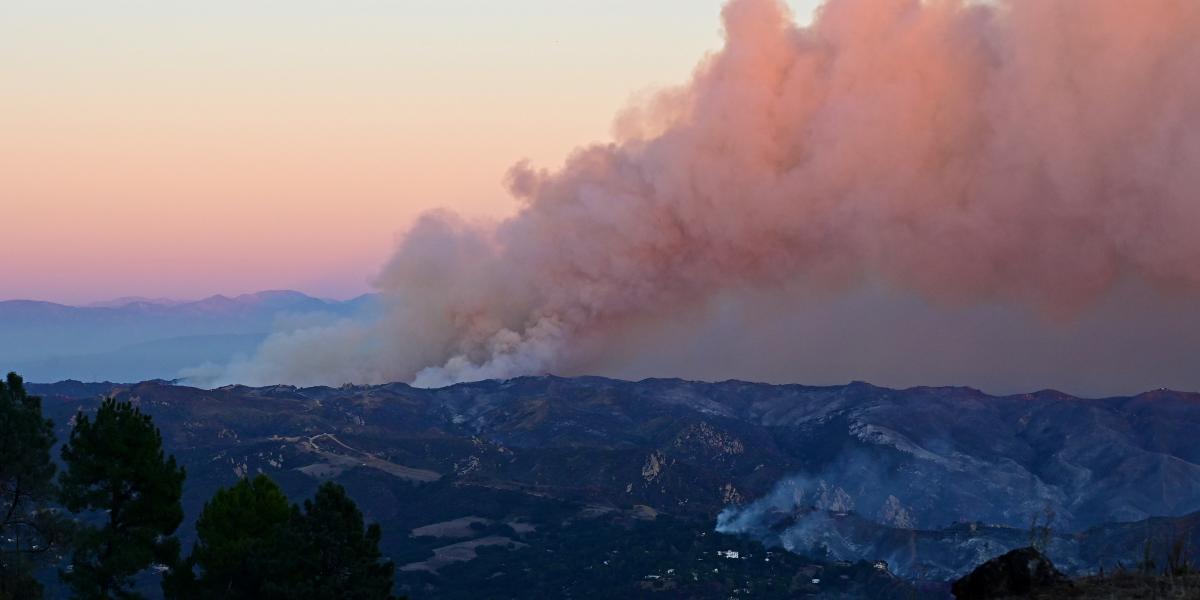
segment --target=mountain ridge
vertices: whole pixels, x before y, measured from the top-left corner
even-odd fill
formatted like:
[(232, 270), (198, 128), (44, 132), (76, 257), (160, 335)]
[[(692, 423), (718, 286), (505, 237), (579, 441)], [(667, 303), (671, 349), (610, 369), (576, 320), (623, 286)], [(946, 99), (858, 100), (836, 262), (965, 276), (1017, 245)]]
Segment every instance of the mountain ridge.
[[(206, 364), (225, 364), (239, 355), (250, 355), (269, 334), (311, 324), (355, 317), (372, 312), (376, 296), (364, 295), (344, 301), (324, 300), (289, 290), (274, 290), (236, 296), (213, 295), (199, 300), (163, 303), (137, 301), (111, 306), (74, 306), (43, 301), (21, 300), (0, 301), (0, 362), (24, 374), (30, 381), (50, 381), (62, 379), (139, 380), (178, 377), (182, 370)], [(157, 343), (162, 352), (144, 353), (145, 345)]]
[[(385, 553), (397, 558), (404, 590), (438, 596), (483, 583), (518, 557), (534, 571), (552, 568), (546, 554), (582, 544), (598, 545), (595, 554), (572, 550), (573, 559), (596, 565), (607, 559), (602, 546), (658, 522), (691, 531), (680, 543), (732, 545), (737, 538), (777, 551), (791, 551), (818, 570), (882, 559), (891, 573), (907, 580), (949, 581), (985, 559), (1029, 543), (1031, 517), (1054, 514), (1048, 554), (1067, 571), (1077, 573), (1139, 561), (1147, 545), (1181, 537), (1194, 541), (1189, 552), (1200, 550), (1200, 450), (1191, 442), (1200, 419), (1200, 394), (1154, 390), (1134, 396), (1086, 399), (1053, 392), (994, 396), (970, 388), (917, 386), (900, 391), (859, 382), (832, 386), (648, 379), (634, 382), (602, 377), (538, 376), (464, 383), (429, 390), (404, 384), (195, 388), (159, 381), (125, 384), (68, 382), (29, 385), (65, 436), (64, 425), (77, 410), (92, 411), (103, 394), (135, 402), (161, 427), (166, 448), (189, 470), (184, 503), (190, 520), (215, 489), (257, 472), (268, 473), (293, 497), (305, 497), (320, 481), (335, 480), (348, 488), (370, 518), (383, 524)], [(408, 533), (444, 522), (479, 521), (494, 523), (477, 531), (480, 545), (502, 537), (514, 543), (458, 563), (424, 562), (441, 547), (458, 543)], [(532, 523), (520, 534), (504, 523)], [(515, 591), (537, 582), (518, 580)]]

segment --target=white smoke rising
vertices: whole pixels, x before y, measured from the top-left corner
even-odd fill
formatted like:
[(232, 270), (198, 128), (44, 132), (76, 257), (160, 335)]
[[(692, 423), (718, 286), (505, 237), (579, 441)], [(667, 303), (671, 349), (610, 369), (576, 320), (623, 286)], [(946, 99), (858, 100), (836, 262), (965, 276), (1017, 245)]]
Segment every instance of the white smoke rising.
[(625, 334), (657, 330), (662, 323), (701, 315), (721, 295), (799, 287), (836, 294), (871, 280), (942, 306), (1014, 305), (1054, 318), (1076, 314), (1128, 279), (1161, 293), (1194, 292), (1200, 282), (1200, 44), (1200, 3), (1189, 0), (1015, 0), (982, 3), (966, 0), (828, 0), (808, 27), (797, 25), (780, 0), (731, 0), (723, 12), (726, 46), (700, 63), (691, 81), (620, 114), (615, 142), (578, 149), (557, 172), (519, 164), (509, 173), (509, 188), (525, 203), (517, 215), (498, 223), (475, 223), (449, 212), (428, 213), (413, 226), (377, 281), (387, 312), (378, 322), (335, 325), (271, 337), (254, 357), (230, 366), (216, 379), (249, 383), (374, 383), (398, 380), (433, 386), (468, 380), (549, 372), (584, 372), (613, 361)]

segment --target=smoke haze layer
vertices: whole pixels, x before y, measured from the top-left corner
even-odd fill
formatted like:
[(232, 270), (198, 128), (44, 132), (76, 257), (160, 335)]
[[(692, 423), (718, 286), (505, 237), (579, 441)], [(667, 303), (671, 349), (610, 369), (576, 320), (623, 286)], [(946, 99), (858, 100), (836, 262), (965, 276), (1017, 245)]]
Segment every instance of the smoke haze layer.
[[(797, 380), (812, 371), (796, 361), (821, 358), (814, 339), (776, 334), (845, 298), (871, 312), (894, 310), (897, 326), (860, 339), (829, 339), (849, 361), (863, 349), (868, 366), (834, 365), (835, 376), (870, 378), (879, 372), (936, 383), (969, 383), (999, 351), (976, 350), (976, 361), (956, 371), (939, 360), (988, 344), (988, 334), (1015, 331), (1004, 352), (1050, 341), (1044, 355), (1069, 355), (1059, 367), (1069, 384), (1106, 365), (1074, 368), (1094, 355), (1094, 343), (1118, 344), (1164, 313), (1198, 316), (1194, 301), (1200, 270), (1200, 3), (1187, 0), (1010, 0), (984, 3), (964, 0), (828, 0), (809, 26), (799, 26), (779, 0), (732, 0), (722, 12), (726, 44), (699, 64), (690, 82), (627, 109), (615, 120), (615, 142), (579, 148), (557, 171), (519, 164), (508, 173), (509, 189), (524, 202), (519, 214), (497, 223), (475, 222), (449, 212), (428, 213), (413, 225), (377, 281), (387, 312), (378, 321), (340, 323), (271, 337), (253, 358), (230, 365), (216, 379), (255, 383), (321, 383), (407, 381), (426, 386), (535, 373), (638, 372), (640, 359), (681, 369), (663, 375), (728, 376), (729, 353), (682, 365), (692, 343), (721, 344), (705, 335), (730, 336), (749, 378)], [(908, 351), (875, 352), (913, 317), (944, 313), (960, 325), (947, 335), (973, 341), (945, 345), (934, 339), (927, 373)], [(1016, 385), (1052, 384), (1040, 363), (1018, 360), (1000, 365), (1015, 370)], [(1200, 340), (1200, 333), (1187, 326), (1162, 341), (1173, 350)], [(1174, 371), (1112, 386), (1175, 382)], [(793, 376), (757, 366), (775, 360)], [(1133, 298), (1125, 311), (1112, 305), (1113, 297)]]

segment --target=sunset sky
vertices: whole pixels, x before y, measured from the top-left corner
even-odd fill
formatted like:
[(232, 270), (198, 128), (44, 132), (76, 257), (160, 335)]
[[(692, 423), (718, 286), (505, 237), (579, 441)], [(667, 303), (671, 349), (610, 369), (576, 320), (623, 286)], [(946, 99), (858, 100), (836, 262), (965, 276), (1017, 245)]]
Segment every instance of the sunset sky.
[[(187, 298), (285, 287), (337, 298), (361, 294), (414, 214), (431, 207), (452, 207), (468, 215), (502, 216), (515, 206), (500, 184), (507, 167), (522, 158), (553, 168), (577, 145), (607, 139), (614, 114), (634, 95), (685, 80), (700, 56), (720, 47), (719, 0), (534, 0), (172, 1), (8, 0), (0, 4), (0, 195), (7, 247), (0, 257), (0, 299), (29, 298), (78, 303), (129, 295)], [(815, 2), (796, 0), (792, 7), (805, 14)]]

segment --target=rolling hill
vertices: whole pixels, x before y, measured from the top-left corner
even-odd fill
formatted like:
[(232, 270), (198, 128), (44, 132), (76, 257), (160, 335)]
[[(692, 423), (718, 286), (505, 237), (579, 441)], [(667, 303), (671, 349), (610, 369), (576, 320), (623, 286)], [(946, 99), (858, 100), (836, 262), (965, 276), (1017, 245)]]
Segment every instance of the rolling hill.
[[(938, 586), (990, 557), (1029, 543), (1032, 517), (1053, 513), (1048, 553), (1060, 567), (1075, 574), (1139, 559), (1148, 541), (1157, 548), (1180, 536), (1193, 537), (1200, 507), (1200, 451), (1191, 440), (1200, 421), (1200, 395), (1161, 390), (1130, 397), (1087, 400), (1052, 392), (997, 397), (966, 388), (886, 389), (863, 383), (827, 387), (653, 380), (630, 382), (599, 378), (531, 377), (422, 390), (401, 384), (308, 388), (231, 386), (208, 390), (151, 382), (129, 385), (69, 382), (33, 386), (62, 433), (76, 410), (93, 410), (104, 393), (137, 402), (162, 428), (166, 445), (188, 468), (184, 507), (192, 518), (214, 490), (250, 473), (267, 472), (295, 497), (307, 495), (324, 479), (340, 481), (385, 532), (384, 549), (399, 564), (402, 590), (454, 598), (487, 581), (498, 591), (553, 585), (561, 596), (583, 581), (619, 593), (652, 596), (669, 584), (697, 596), (727, 597), (731, 590), (754, 585), (764, 596), (817, 593), (845, 583), (844, 591), (911, 594), (913, 584)], [(765, 558), (772, 551), (785, 570), (714, 554), (728, 549)], [(605, 564), (624, 565), (612, 578), (592, 572)], [(629, 547), (630, 539), (666, 540), (659, 544)], [(839, 573), (836, 581), (797, 573)], [(559, 568), (576, 569), (573, 575), (544, 576)]]

